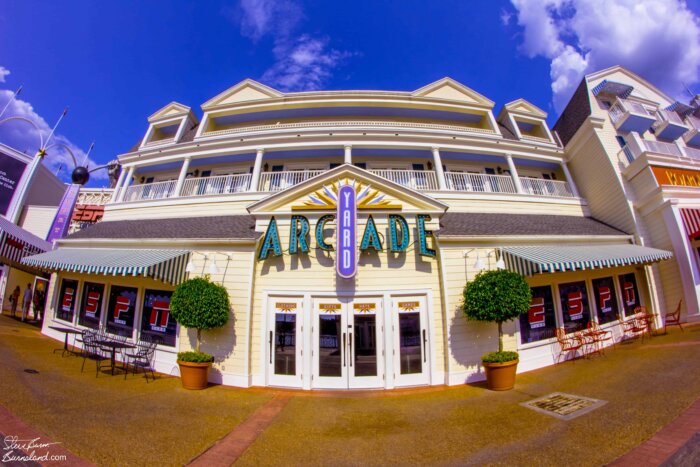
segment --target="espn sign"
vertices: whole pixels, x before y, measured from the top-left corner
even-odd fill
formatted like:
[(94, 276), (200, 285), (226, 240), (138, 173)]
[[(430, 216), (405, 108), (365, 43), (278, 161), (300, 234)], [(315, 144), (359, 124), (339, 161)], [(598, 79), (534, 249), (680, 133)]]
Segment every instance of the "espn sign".
[(153, 304), (150, 316), (149, 323), (152, 331), (161, 332), (166, 332), (167, 327), (169, 322), (169, 302), (164, 301), (160, 300), (156, 300)]
[(118, 324), (126, 325), (128, 323), (121, 317), (122, 313), (128, 313), (130, 309), (131, 302), (129, 298), (124, 296), (119, 296), (116, 300), (113, 313), (114, 322)]
[(104, 206), (98, 205), (91, 205), (77, 204), (74, 209), (71, 219), (73, 221), (84, 223), (95, 223), (102, 219), (104, 212)]
[(583, 294), (579, 291), (567, 293), (567, 308), (570, 320), (579, 320), (583, 318)]
[(540, 297), (533, 297), (531, 303), (528, 313), (528, 323), (532, 329), (543, 327), (546, 325), (545, 318), (545, 305), (544, 298)]
[(88, 293), (86, 300), (85, 309), (86, 316), (93, 318), (95, 318), (99, 310), (99, 304), (101, 296), (101, 293), (96, 291), (92, 291)]
[(609, 286), (605, 286), (598, 287), (599, 303), (599, 308), (602, 313), (608, 313), (612, 311), (612, 294)]

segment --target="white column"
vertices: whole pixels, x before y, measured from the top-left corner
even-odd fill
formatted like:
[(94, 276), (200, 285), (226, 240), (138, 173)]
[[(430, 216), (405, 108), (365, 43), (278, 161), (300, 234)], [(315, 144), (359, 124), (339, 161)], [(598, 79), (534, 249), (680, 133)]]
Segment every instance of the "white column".
[(344, 148), (344, 163), (347, 164), (352, 164), (352, 146), (350, 145), (345, 145)]
[(574, 197), (579, 198), (580, 196), (576, 186), (567, 165), (565, 161), (562, 160), (561, 165), (563, 171), (568, 184), (571, 190)]
[(117, 182), (115, 184), (113, 193), (110, 202), (115, 202), (118, 198), (120, 191), (122, 185), (126, 175), (126, 172), (123, 168), (120, 172)]
[(191, 157), (186, 157), (183, 162), (173, 195), (175, 197), (180, 197), (184, 183), (191, 160)]
[(22, 212), (24, 204), (31, 188), (31, 185), (36, 174), (39, 169), (42, 162), (43, 156), (38, 153), (37, 154), (25, 170), (25, 172), (18, 182), (18, 191), (15, 195), (8, 213), (7, 217), (12, 223), (17, 224)]
[(249, 191), (258, 191), (258, 187), (260, 178), (260, 174), (262, 169), (262, 165), (264, 152), (264, 149), (260, 148), (257, 149), (251, 181)]
[(512, 154), (505, 154), (506, 159), (509, 169), (512, 178), (516, 189), (516, 192), (521, 194), (525, 192), (524, 191), (516, 168), (512, 158)]
[(439, 190), (447, 190), (447, 186), (444, 172), (441, 160), (440, 152), (438, 147), (433, 147), (432, 150), (433, 159), (433, 163), (437, 177), (438, 185)]
[(123, 201), (127, 190), (130, 184), (134, 174), (134, 166), (130, 166), (126, 177), (124, 181), (123, 186), (120, 190), (118, 197), (118, 202), (119, 202)]

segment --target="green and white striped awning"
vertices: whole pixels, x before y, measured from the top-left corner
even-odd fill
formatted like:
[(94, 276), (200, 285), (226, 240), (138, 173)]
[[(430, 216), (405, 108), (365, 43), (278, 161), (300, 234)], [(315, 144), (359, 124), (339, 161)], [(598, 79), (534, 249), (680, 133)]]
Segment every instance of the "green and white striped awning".
[(606, 268), (649, 263), (669, 259), (673, 256), (672, 252), (637, 245), (627, 244), (601, 245), (586, 244), (582, 245), (551, 246), (543, 245), (503, 247), (503, 258), (508, 269), (526, 276), (548, 272), (552, 273), (600, 268)]
[(56, 250), (24, 258), (22, 264), (50, 271), (63, 271), (102, 275), (125, 276), (139, 276), (148, 277), (175, 285), (185, 280), (186, 274), (185, 268), (189, 257), (189, 251), (183, 250), (125, 249), (62, 248)]

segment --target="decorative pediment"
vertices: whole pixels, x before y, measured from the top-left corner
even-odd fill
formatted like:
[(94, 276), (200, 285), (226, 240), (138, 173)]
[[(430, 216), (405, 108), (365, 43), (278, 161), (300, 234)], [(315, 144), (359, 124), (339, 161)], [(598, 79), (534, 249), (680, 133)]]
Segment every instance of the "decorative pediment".
[(367, 171), (348, 164), (344, 164), (282, 191), (275, 193), (247, 208), (251, 214), (278, 214), (309, 211), (313, 212), (336, 211), (338, 187), (341, 184), (351, 184), (355, 190), (358, 209), (362, 212), (380, 211), (403, 212), (417, 212), (431, 214), (441, 214), (447, 209), (447, 205), (431, 197), (383, 178)]
[(214, 97), (203, 104), (201, 109), (206, 110), (214, 108), (242, 102), (282, 97), (284, 94), (272, 88), (250, 79), (246, 79)]
[(522, 114), (527, 114), (539, 118), (546, 119), (547, 113), (538, 107), (531, 103), (521, 98), (506, 104), (505, 105), (505, 109), (510, 112), (514, 112)]
[(191, 113), (191, 108), (182, 104), (173, 101), (153, 114), (148, 118), (148, 122), (151, 123), (166, 119), (180, 117), (185, 116)]
[(413, 96), (435, 98), (459, 101), (469, 104), (492, 108), (495, 103), (484, 96), (460, 83), (448, 77), (447, 77), (420, 88), (412, 93)]

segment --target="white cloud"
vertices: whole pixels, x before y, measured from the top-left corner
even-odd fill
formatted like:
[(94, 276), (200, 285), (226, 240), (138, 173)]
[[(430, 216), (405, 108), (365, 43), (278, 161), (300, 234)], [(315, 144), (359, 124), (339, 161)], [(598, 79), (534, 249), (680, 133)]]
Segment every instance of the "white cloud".
[[(47, 139), (51, 131), (51, 127), (42, 116), (37, 113), (29, 102), (19, 99), (15, 99), (3, 115), (2, 120), (11, 117), (22, 117), (32, 121), (37, 128), (23, 121), (11, 121), (0, 125), (0, 142), (17, 150), (29, 154), (35, 154), (40, 149), (41, 141)], [(74, 166), (73, 160), (69, 152), (61, 146), (50, 147), (56, 143), (64, 145), (70, 148), (79, 164), (82, 164), (86, 156), (85, 152), (60, 133), (55, 133), (48, 145), (47, 155), (44, 159), (44, 164), (55, 173), (62, 165), (62, 169), (59, 175), (64, 181), (68, 181)], [(4, 108), (13, 95), (12, 91), (0, 89), (0, 109)], [(106, 169), (91, 173), (91, 179), (98, 180), (109, 180)], [(95, 168), (98, 164), (91, 158), (88, 162), (88, 167)]]
[(268, 35), (272, 37), (274, 45), (272, 52), (276, 62), (264, 72), (260, 80), (283, 91), (305, 91), (321, 89), (332, 75), (334, 70), (353, 54), (331, 48), (330, 39), (296, 32), (304, 18), (303, 10), (298, 2), (293, 0), (241, 0), (232, 17), (240, 26), (241, 34), (255, 42)]
[(4, 83), (5, 81), (6, 76), (10, 74), (12, 72), (6, 68), (2, 66), (0, 66), (0, 83)]
[(239, 6), (239, 10), (235, 12), (234, 16), (240, 23), (242, 35), (251, 39), (255, 42), (268, 33), (272, 33), (277, 36), (288, 36), (303, 18), (302, 8), (292, 0), (241, 0)]
[(517, 24), (523, 28), (522, 52), (531, 57), (542, 56), (550, 60), (550, 72), (555, 110), (562, 111), (584, 74), (620, 64), (640, 75), (675, 97), (687, 99), (682, 86), (698, 83), (700, 75), (700, 20), (681, 0), (564, 0), (510, 0), (517, 11)]
[(277, 45), (273, 51), (277, 62), (262, 75), (261, 80), (284, 91), (292, 90), (297, 91), (305, 91), (321, 89), (326, 80), (331, 77), (333, 71), (343, 60), (352, 54), (328, 48), (328, 39), (313, 38), (307, 35), (303, 35), (291, 43), (285, 42)]

